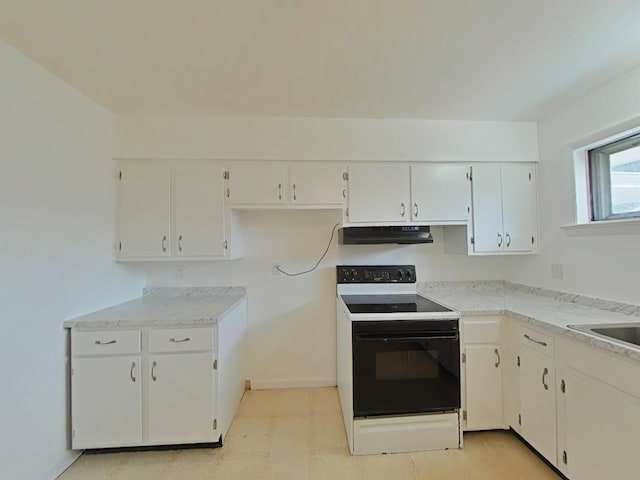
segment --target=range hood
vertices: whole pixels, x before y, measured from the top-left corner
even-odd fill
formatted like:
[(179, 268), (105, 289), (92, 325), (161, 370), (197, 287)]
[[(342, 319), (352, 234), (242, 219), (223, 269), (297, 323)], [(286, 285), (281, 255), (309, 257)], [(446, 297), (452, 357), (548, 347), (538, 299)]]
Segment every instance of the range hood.
[(371, 226), (367, 227), (348, 227), (339, 229), (339, 244), (408, 244), (433, 243), (433, 238), (430, 232), (430, 226)]

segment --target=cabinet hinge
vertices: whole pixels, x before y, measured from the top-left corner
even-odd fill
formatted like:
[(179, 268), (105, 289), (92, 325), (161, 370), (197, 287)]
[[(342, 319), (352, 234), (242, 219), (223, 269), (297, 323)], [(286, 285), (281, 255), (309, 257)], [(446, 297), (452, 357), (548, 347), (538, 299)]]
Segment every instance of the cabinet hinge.
[(531, 240), (532, 246), (535, 242), (535, 239), (533, 235), (531, 238)]
[(462, 353), (462, 360), (461, 358), (462, 363), (465, 363), (466, 361), (466, 353)]
[(213, 369), (216, 370), (218, 369), (218, 361), (216, 358), (213, 362)]
[(122, 242), (119, 242), (118, 247), (119, 251), (122, 251)]
[(223, 246), (225, 250), (228, 249), (228, 241), (225, 240), (223, 243)]
[(230, 198), (230, 190), (228, 187), (226, 190), (226, 197), (229, 198)]
[(213, 429), (214, 431), (217, 430), (217, 419), (214, 419), (213, 424)]
[(521, 427), (522, 423), (521, 414), (519, 414), (518, 417), (518, 423)]
[(473, 236), (470, 238), (470, 242), (472, 246), (473, 245), (475, 244), (475, 240)]
[(567, 453), (567, 452), (563, 450), (562, 455), (562, 462), (566, 465), (568, 464)]
[(343, 180), (348, 181), (349, 177), (348, 172), (343, 172)]
[(565, 393), (566, 389), (566, 385), (564, 380), (561, 380), (561, 392), (564, 393)]
[(517, 359), (517, 366), (520, 367), (521, 361), (520, 362), (520, 357), (518, 354)]
[(119, 180), (122, 180), (122, 171), (119, 171)]
[(228, 180), (230, 178), (230, 174), (229, 171), (224, 171), (223, 174), (223, 179)]
[(463, 410), (462, 415), (463, 421), (467, 421), (467, 411), (465, 410)]

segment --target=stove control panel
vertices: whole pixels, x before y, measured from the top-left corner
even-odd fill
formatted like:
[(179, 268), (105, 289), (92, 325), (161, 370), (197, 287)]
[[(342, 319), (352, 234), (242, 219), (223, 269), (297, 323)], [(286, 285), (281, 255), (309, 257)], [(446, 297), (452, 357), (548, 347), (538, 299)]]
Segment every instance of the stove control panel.
[(339, 265), (337, 268), (337, 284), (362, 283), (416, 283), (416, 274), (414, 265), (388, 265), (368, 266), (356, 265), (352, 266), (344, 265)]

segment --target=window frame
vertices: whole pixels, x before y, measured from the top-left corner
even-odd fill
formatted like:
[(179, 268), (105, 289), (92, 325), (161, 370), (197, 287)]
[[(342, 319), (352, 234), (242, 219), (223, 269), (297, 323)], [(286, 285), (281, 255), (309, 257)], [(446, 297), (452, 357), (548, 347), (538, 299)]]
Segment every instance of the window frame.
[(589, 204), (589, 222), (598, 222), (614, 220), (640, 219), (640, 212), (612, 213), (610, 155), (640, 146), (640, 132), (631, 135), (605, 143), (593, 148), (586, 150), (587, 162), (587, 173)]

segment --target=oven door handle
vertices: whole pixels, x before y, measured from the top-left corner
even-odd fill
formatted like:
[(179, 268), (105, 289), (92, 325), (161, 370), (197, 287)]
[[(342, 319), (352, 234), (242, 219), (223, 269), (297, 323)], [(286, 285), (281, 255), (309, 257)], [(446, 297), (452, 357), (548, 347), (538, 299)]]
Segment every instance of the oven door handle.
[(378, 335), (355, 335), (354, 338), (357, 341), (398, 342), (417, 341), (440, 340), (458, 340), (459, 337), (457, 333), (453, 335), (444, 335), (422, 336), (402, 336), (402, 337)]

